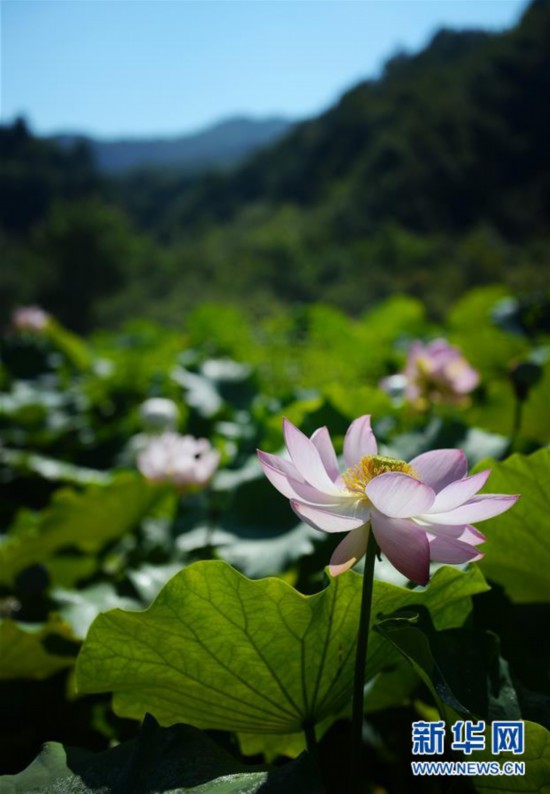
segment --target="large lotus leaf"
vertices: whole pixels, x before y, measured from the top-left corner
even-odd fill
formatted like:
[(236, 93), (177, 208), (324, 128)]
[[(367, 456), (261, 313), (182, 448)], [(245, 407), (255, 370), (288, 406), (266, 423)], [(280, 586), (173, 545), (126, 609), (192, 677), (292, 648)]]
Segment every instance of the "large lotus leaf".
[(81, 492), (65, 489), (56, 492), (50, 505), (38, 515), (26, 513), (4, 538), (0, 546), (0, 583), (12, 585), (18, 573), (29, 566), (38, 563), (48, 566), (48, 560), (63, 548), (76, 548), (84, 552), (93, 553), (133, 528), (151, 508), (161, 493), (161, 489), (146, 482), (141, 475), (128, 472), (117, 477), (110, 483), (104, 486), (94, 485)]
[(508, 435), (512, 430), (514, 418), (514, 395), (509, 376), (509, 367), (513, 362), (526, 356), (529, 351), (529, 344), (525, 337), (510, 333), (497, 326), (494, 320), (493, 311), (499, 300), (506, 296), (506, 289), (498, 286), (493, 286), (471, 290), (457, 302), (449, 316), (450, 330), (450, 341), (459, 347), (466, 357), (481, 374), (481, 396), (468, 411), (468, 423), (498, 434)]
[(17, 679), (21, 678), (42, 679), (73, 664), (78, 649), (77, 640), (68, 624), (56, 617), (51, 617), (46, 624), (27, 624), (8, 619), (2, 620), (0, 624), (0, 679)]
[(487, 577), (502, 585), (511, 599), (519, 603), (550, 601), (550, 449), (546, 448), (527, 456), (516, 453), (501, 463), (490, 460), (482, 461), (475, 469), (480, 470), (490, 467), (493, 471), (483, 491), (498, 493), (520, 493), (521, 497), (514, 507), (502, 515), (482, 523), (481, 528), (488, 540), (481, 548), (485, 555), (479, 565)]
[[(404, 660), (396, 660), (390, 669), (383, 671), (376, 675), (371, 680), (365, 691), (364, 710), (366, 714), (406, 705), (410, 702), (414, 690), (418, 687), (420, 679), (411, 666)], [(306, 749), (306, 744), (304, 734), (300, 733), (281, 735), (247, 734), (239, 733), (237, 737), (241, 751), (244, 755), (263, 755), (268, 763), (281, 755), (295, 758)], [(330, 718), (316, 727), (316, 734), (319, 741), (334, 722), (335, 718)]]
[[(304, 732), (289, 734), (254, 734), (238, 733), (237, 737), (241, 753), (246, 756), (252, 756), (263, 755), (267, 763), (272, 763), (277, 758), (283, 756), (291, 758), (296, 758), (306, 750), (306, 741)], [(336, 720), (331, 717), (319, 724), (315, 728), (316, 739), (318, 743)]]
[(496, 376), (507, 377), (508, 367), (512, 361), (526, 354), (529, 348), (529, 343), (524, 337), (510, 333), (498, 327), (493, 318), (494, 306), (507, 294), (503, 287), (485, 287), (471, 290), (456, 303), (449, 316), (451, 332), (450, 338), (462, 351), (466, 357), (481, 373), (482, 381), (487, 383)]
[[(489, 636), (476, 646), (468, 636), (468, 630), (436, 632), (422, 617), (417, 625), (409, 618), (391, 616), (377, 626), (401, 651), (432, 692), (441, 714), (450, 725), (457, 720), (473, 717), (469, 707), (474, 707), (476, 717), (480, 715), (480, 691), (484, 684), (486, 690), (486, 720), (515, 720), (520, 718), (517, 701), (505, 664), (501, 661), (496, 672), (491, 652), (487, 657), (486, 651), (497, 647)], [(541, 725), (525, 721), (525, 751), (521, 756), (506, 752), (493, 755), (490, 748), (490, 727), (486, 732), (486, 750), (475, 752), (475, 762), (496, 761), (502, 765), (506, 761), (525, 761), (526, 772), (524, 776), (477, 776), (471, 779), (479, 793), (511, 794), (515, 792), (535, 792), (550, 794), (550, 733)], [(459, 635), (465, 632), (462, 642)], [(495, 682), (495, 672), (499, 681)], [(467, 760), (474, 760), (470, 755)]]
[(525, 721), (525, 752), (521, 755), (514, 755), (506, 751), (494, 757), (489, 749), (476, 752), (475, 761), (498, 761), (501, 765), (507, 761), (523, 761), (525, 765), (525, 775), (511, 776), (477, 776), (471, 779), (478, 794), (550, 794), (550, 732), (537, 723)]
[(440, 631), (435, 630), (429, 614), (424, 607), (418, 606), (411, 609), (400, 610), (380, 621), (375, 629), (389, 640), (403, 655), (431, 692), (441, 714), (450, 722), (455, 718), (476, 716), (486, 719), (498, 719), (511, 720), (521, 718), (516, 692), (511, 682), (506, 662), (499, 657), (500, 648), (498, 638), (493, 633), (467, 628), (457, 628)]
[(510, 380), (494, 379), (485, 384), (481, 394), (466, 414), (470, 424), (483, 428), (487, 431), (509, 437), (513, 430), (515, 418), (515, 398)]
[[(308, 722), (319, 722), (342, 711), (349, 704), (352, 688), (355, 644), (363, 577), (351, 571), (331, 581), (328, 587), (316, 595), (305, 597), (280, 579), (249, 580), (222, 561), (201, 561), (178, 573), (163, 589), (151, 607), (145, 612), (112, 611), (98, 617), (90, 629), (77, 664), (77, 688), (84, 693), (113, 691), (115, 712), (125, 716), (139, 718), (149, 711), (164, 725), (185, 721), (200, 727), (252, 733), (296, 733)], [(435, 624), (441, 627), (461, 625), (470, 609), (470, 596), (487, 588), (483, 579), (475, 568), (465, 574), (449, 567), (438, 570), (426, 590), (410, 590), (382, 582), (375, 582), (372, 617), (417, 602), (429, 607)], [(369, 678), (384, 668), (398, 655), (380, 635), (373, 634), (367, 669)]]
[(365, 691), (364, 704), (364, 712), (368, 714), (390, 708), (394, 708), (410, 704), (413, 693), (420, 683), (420, 678), (412, 667), (404, 660), (396, 663), (393, 669), (382, 672), (371, 681)]
[(200, 731), (185, 725), (177, 725), (170, 728), (160, 728), (149, 719), (136, 738), (107, 751), (95, 753), (54, 743), (46, 744), (37, 758), (19, 774), (0, 777), (0, 788), (3, 794), (103, 794), (149, 794), (153, 792), (169, 792), (173, 794), (253, 794), (260, 790), (268, 794), (319, 794), (323, 790), (306, 756), (279, 768), (270, 770), (262, 767), (246, 766), (238, 762)]
[[(370, 309), (359, 321), (355, 322), (333, 308), (313, 305), (308, 312), (308, 338), (304, 350), (304, 368), (307, 375), (307, 384), (318, 388), (320, 384), (329, 385), (334, 383), (345, 384), (350, 391), (355, 391), (357, 384), (364, 383), (374, 388), (380, 378), (387, 373), (387, 365), (395, 341), (404, 335), (422, 336), (426, 331), (425, 308), (419, 300), (403, 295), (395, 295)], [(368, 402), (364, 404), (359, 413), (370, 412), (375, 413), (374, 407)], [(375, 403), (379, 405), (379, 399), (375, 398)], [(349, 366), (352, 357), (353, 367)]]
[(0, 449), (0, 462), (6, 464), (19, 472), (35, 474), (47, 480), (58, 482), (65, 482), (78, 485), (105, 484), (111, 480), (110, 475), (100, 471), (79, 466), (45, 456), (21, 450), (4, 449)]
[(550, 442), (550, 412), (548, 409), (550, 402), (550, 361), (545, 365), (541, 380), (530, 391), (523, 409), (521, 428), (521, 435), (530, 439), (535, 440), (540, 444)]
[(3, 444), (19, 447), (22, 443), (28, 447), (47, 445), (51, 446), (52, 442), (66, 433), (74, 433), (83, 429), (85, 421), (82, 411), (82, 394), (76, 390), (62, 389), (60, 383), (49, 379), (31, 381), (16, 381), (11, 384), (10, 390), (0, 394), (0, 417), (7, 419), (4, 425), (2, 435)]
[(371, 308), (361, 317), (360, 326), (375, 339), (393, 340), (403, 334), (420, 334), (426, 329), (426, 312), (425, 305), (418, 299), (402, 294), (396, 294)]
[(87, 579), (94, 574), (97, 570), (99, 563), (98, 557), (94, 555), (85, 555), (76, 551), (77, 552), (64, 552), (51, 557), (47, 562), (47, 570), (49, 577), (49, 581), (60, 587), (69, 588), (76, 588), (79, 582)]

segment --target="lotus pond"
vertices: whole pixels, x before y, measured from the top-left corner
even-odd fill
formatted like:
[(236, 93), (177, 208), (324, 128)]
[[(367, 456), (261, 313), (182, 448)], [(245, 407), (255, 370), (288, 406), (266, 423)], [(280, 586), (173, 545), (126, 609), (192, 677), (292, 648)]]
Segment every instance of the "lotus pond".
[[(519, 300), (498, 286), (473, 290), (453, 306), (444, 322), (435, 323), (412, 297), (396, 296), (354, 321), (327, 306), (312, 306), (252, 322), (228, 306), (201, 306), (174, 331), (140, 321), (84, 340), (35, 308), (19, 311), (1, 337), (0, 411), (3, 533), (0, 544), (0, 686), (6, 713), (2, 722), (2, 792), (272, 792), (308, 794), (319, 792), (550, 792), (550, 312), (546, 297)], [(435, 760), (448, 763), (431, 774), (414, 763)]]

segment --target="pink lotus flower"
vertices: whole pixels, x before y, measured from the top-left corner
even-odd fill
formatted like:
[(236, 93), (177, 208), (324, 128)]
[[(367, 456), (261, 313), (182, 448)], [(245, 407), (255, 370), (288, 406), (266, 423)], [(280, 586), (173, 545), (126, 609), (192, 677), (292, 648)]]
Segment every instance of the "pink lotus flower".
[(150, 437), (137, 459), (138, 468), (147, 479), (153, 482), (172, 482), (181, 490), (191, 487), (202, 487), (206, 485), (213, 475), (219, 464), (219, 452), (213, 449), (210, 443), (204, 438), (197, 439), (189, 435), (182, 436), (173, 432), (166, 432), (161, 435)]
[(301, 519), (316, 529), (328, 533), (349, 532), (332, 554), (329, 568), (332, 575), (337, 576), (353, 566), (365, 554), (371, 528), (378, 546), (396, 568), (415, 583), (424, 584), (428, 581), (430, 560), (454, 564), (476, 560), (483, 556), (476, 547), (486, 539), (471, 523), (490, 518), (508, 510), (519, 499), (517, 495), (475, 495), (488, 479), (490, 469), (467, 477), (467, 462), (463, 451), (455, 449), (435, 450), (418, 455), (409, 463), (377, 454), (377, 443), (370, 426), (370, 416), (366, 415), (355, 420), (350, 426), (344, 439), (344, 457), (347, 469), (341, 474), (333, 445), (326, 427), (320, 428), (309, 438), (288, 421), (284, 420), (284, 434), (289, 460), (260, 451), (258, 455), (267, 478), (290, 502), (292, 508)]
[(44, 331), (50, 320), (50, 315), (38, 306), (23, 306), (15, 309), (12, 314), (12, 325), (18, 330), (25, 330), (39, 333)]
[(382, 380), (380, 385), (389, 392), (393, 391), (397, 377), (403, 378), (404, 392), (406, 399), (420, 408), (426, 408), (431, 402), (444, 402), (459, 403), (464, 401), (465, 396), (479, 384), (479, 374), (469, 363), (458, 349), (450, 344), (444, 339), (437, 339), (426, 345), (417, 340), (410, 347), (405, 369), (401, 376), (391, 376)]

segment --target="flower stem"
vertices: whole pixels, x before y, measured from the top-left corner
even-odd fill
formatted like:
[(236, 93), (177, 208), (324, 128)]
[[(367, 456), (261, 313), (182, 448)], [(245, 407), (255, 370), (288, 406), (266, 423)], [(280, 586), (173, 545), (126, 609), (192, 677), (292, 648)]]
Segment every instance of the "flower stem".
[(315, 724), (312, 722), (308, 722), (303, 725), (303, 729), (306, 741), (307, 751), (314, 765), (318, 765), (318, 747), (315, 732)]
[(514, 410), (512, 432), (510, 438), (508, 450), (508, 454), (511, 454), (514, 450), (520, 431), (522, 422), (522, 418), (523, 400), (516, 396)]
[(352, 720), (351, 751), (350, 784), (349, 788), (352, 794), (358, 794), (364, 790), (362, 778), (362, 738), (365, 670), (368, 648), (369, 628), (373, 589), (374, 567), (377, 550), (377, 545), (371, 529), (367, 549), (364, 569), (361, 607), (359, 624), (355, 671)]

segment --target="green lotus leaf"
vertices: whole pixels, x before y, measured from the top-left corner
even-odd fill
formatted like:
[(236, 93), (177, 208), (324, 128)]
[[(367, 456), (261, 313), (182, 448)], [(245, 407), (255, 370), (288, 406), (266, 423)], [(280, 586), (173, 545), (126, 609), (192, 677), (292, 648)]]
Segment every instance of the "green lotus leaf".
[(414, 606), (410, 609), (398, 611), (386, 617), (378, 623), (375, 630), (388, 639), (403, 655), (430, 691), (441, 715), (449, 722), (459, 718), (468, 718), (473, 715), (486, 719), (522, 719), (517, 696), (511, 680), (506, 662), (500, 657), (500, 645), (496, 635), (478, 629), (456, 628), (439, 631), (435, 630), (429, 614), (424, 606)]
[[(289, 734), (301, 731), (305, 725), (336, 716), (348, 707), (352, 691), (355, 645), (363, 577), (352, 571), (330, 581), (329, 587), (314, 596), (304, 596), (280, 579), (249, 580), (222, 561), (202, 561), (187, 567), (167, 583), (149, 609), (143, 612), (112, 611), (99, 616), (91, 627), (77, 663), (77, 688), (81, 693), (114, 692), (114, 711), (123, 716), (141, 718), (148, 711), (164, 726), (185, 721), (198, 727), (237, 731), (244, 733)], [(465, 573), (447, 567), (436, 572), (428, 588), (413, 591), (383, 582), (375, 582), (372, 616), (414, 603), (423, 603), (430, 611), (436, 627), (461, 626), (471, 607), (470, 596), (487, 588), (483, 578), (475, 568)], [(371, 678), (399, 655), (384, 638), (373, 633), (367, 672)]]
[(48, 567), (48, 560), (62, 549), (75, 548), (83, 552), (92, 553), (101, 549), (104, 545), (131, 530), (152, 507), (163, 490), (146, 482), (140, 474), (127, 472), (118, 476), (106, 485), (92, 485), (82, 492), (66, 489), (57, 490), (50, 505), (38, 515), (27, 512), (22, 514), (0, 544), (0, 583), (12, 586), (18, 573), (31, 565), (40, 563)]
[(0, 450), (0, 462), (5, 464), (20, 472), (34, 474), (47, 480), (85, 486), (92, 484), (107, 484), (111, 478), (108, 473), (75, 465), (46, 456), (25, 451), (5, 448)]
[(0, 680), (25, 678), (43, 679), (62, 669), (72, 666), (78, 649), (77, 640), (68, 624), (53, 615), (46, 624), (27, 624), (8, 619), (2, 620), (0, 624)]
[(550, 732), (537, 723), (525, 721), (525, 752), (521, 755), (514, 755), (509, 752), (503, 752), (497, 756), (493, 756), (490, 749), (476, 752), (475, 761), (493, 761), (498, 760), (501, 765), (506, 761), (523, 761), (525, 765), (525, 776), (477, 776), (471, 779), (478, 794), (546, 794), (550, 794)]
[(529, 439), (537, 441), (539, 444), (550, 442), (550, 411), (547, 409), (550, 401), (550, 362), (547, 362), (543, 369), (541, 380), (530, 390), (523, 409), (521, 425), (521, 434)]
[(492, 473), (487, 484), (483, 490), (492, 493), (520, 493), (521, 498), (513, 508), (500, 516), (484, 522), (481, 527), (488, 540), (481, 548), (485, 555), (479, 564), (485, 575), (503, 586), (508, 596), (514, 601), (520, 603), (550, 602), (550, 588), (548, 577), (550, 566), (550, 489), (550, 448), (544, 448), (530, 455), (514, 454), (502, 463), (486, 459), (476, 466), (476, 470), (491, 468)]
[(521, 718), (517, 699), (505, 662), (497, 659), (498, 642), (495, 636), (488, 633), (485, 638), (480, 636), (476, 644), (473, 630), (466, 629), (437, 632), (430, 624), (429, 617), (421, 612), (415, 615), (392, 615), (376, 626), (401, 652), (431, 691), (442, 717), (450, 724), (459, 719), (482, 717), (487, 719), (486, 750), (475, 751), (475, 757), (467, 755), (466, 760), (497, 762), (502, 766), (505, 761), (525, 761), (525, 776), (475, 776), (471, 780), (479, 793), (511, 794), (515, 792), (537, 792), (546, 794), (550, 793), (550, 734), (543, 726), (525, 720), (525, 752), (519, 756), (507, 751), (494, 756), (491, 751), (489, 720), (516, 720)]
[(277, 769), (242, 765), (200, 731), (184, 724), (162, 729), (151, 720), (147, 720), (136, 738), (101, 753), (96, 753), (51, 742), (45, 745), (37, 758), (19, 774), (0, 777), (0, 790), (5, 794), (109, 794), (147, 794), (154, 792), (169, 792), (173, 794), (253, 794), (258, 791), (274, 794), (320, 794), (323, 790), (306, 756)]

